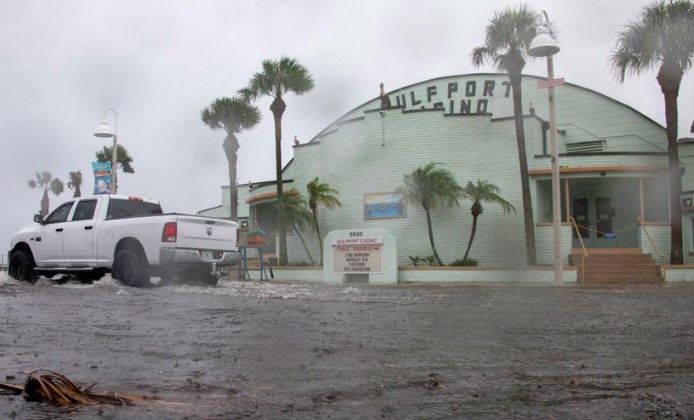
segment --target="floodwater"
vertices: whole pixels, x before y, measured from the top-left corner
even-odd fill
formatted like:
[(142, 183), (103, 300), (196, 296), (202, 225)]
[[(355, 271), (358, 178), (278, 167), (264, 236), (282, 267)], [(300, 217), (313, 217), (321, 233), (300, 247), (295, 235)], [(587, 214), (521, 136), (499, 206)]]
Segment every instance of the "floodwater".
[(0, 392), (0, 418), (34, 419), (53, 418), (87, 419), (282, 418), (376, 419), (541, 418), (553, 419), (694, 418), (694, 284), (653, 287), (599, 288), (536, 286), (376, 286), (365, 284), (296, 284), (225, 281), (214, 287), (173, 286), (145, 289), (126, 288), (108, 277), (88, 286), (72, 282), (60, 285), (42, 278), (36, 285), (16, 282), (0, 271), (0, 382), (22, 383), (28, 373), (39, 368), (60, 372), (82, 387), (97, 383), (93, 391), (137, 394), (156, 398), (130, 407), (110, 406), (57, 408)]

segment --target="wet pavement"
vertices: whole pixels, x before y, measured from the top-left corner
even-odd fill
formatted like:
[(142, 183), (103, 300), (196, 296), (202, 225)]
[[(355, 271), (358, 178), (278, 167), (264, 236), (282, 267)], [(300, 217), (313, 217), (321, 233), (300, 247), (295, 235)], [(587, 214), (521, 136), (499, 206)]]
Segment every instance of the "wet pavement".
[(96, 383), (94, 390), (151, 396), (156, 399), (129, 407), (98, 406), (67, 409), (31, 402), (0, 392), (0, 418), (37, 419), (50, 418), (91, 419), (276, 418), (283, 419), (316, 418), (346, 419), (517, 418), (694, 418), (694, 284), (619, 288), (516, 286), (399, 285), (395, 286), (297, 284), (221, 281), (218, 286), (171, 286), (147, 289), (126, 288), (108, 277), (88, 286), (73, 282), (60, 285), (42, 278), (36, 286), (17, 282), (0, 273), (0, 382), (20, 383), (34, 369), (50, 369), (63, 374), (82, 387)]

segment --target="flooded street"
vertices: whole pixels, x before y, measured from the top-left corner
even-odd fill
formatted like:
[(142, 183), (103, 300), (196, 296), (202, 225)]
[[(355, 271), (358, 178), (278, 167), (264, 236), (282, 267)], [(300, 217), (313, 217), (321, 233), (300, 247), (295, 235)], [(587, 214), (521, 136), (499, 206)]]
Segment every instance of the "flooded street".
[(534, 286), (411, 286), (376, 287), (363, 284), (289, 284), (221, 281), (217, 287), (178, 286), (144, 289), (124, 287), (107, 277), (89, 286), (71, 282), (61, 285), (42, 279), (35, 285), (16, 282), (0, 271), (0, 382), (21, 383), (34, 369), (50, 369), (63, 374), (82, 387), (97, 383), (93, 390), (151, 396), (157, 399), (130, 407), (103, 406), (68, 409), (30, 402), (0, 391), (0, 418), (109, 418), (113, 419), (204, 418), (422, 418), (694, 418), (694, 284), (657, 287), (597, 288)]

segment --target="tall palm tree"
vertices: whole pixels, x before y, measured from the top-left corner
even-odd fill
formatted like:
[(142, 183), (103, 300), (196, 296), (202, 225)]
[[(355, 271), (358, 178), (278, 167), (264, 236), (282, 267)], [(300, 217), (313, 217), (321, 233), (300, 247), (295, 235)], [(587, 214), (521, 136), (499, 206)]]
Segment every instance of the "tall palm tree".
[(318, 176), (307, 184), (307, 189), (309, 197), (308, 201), (313, 217), (314, 224), (317, 232), (320, 250), (320, 264), (322, 267), (324, 254), (323, 249), (323, 244), (318, 221), (317, 208), (320, 203), (328, 209), (333, 209), (342, 205), (336, 195), (340, 193), (337, 190), (329, 186), (329, 184), (320, 182)]
[(53, 178), (51, 173), (47, 171), (40, 172), (36, 172), (36, 180), (28, 180), (28, 186), (31, 188), (43, 189), (43, 195), (40, 204), (40, 213), (44, 218), (49, 212), (49, 200), (48, 191), (52, 192), (56, 196), (60, 195), (64, 190), (64, 184), (59, 178)]
[(504, 199), (499, 194), (500, 190), (499, 187), (484, 180), (478, 179), (475, 185), (470, 180), (464, 189), (464, 195), (473, 202), (470, 210), (473, 217), (472, 227), (469, 242), (463, 260), (467, 260), (477, 229), (477, 219), (483, 212), (483, 208), (482, 203), (488, 203), (499, 204), (502, 208), (504, 213), (516, 212), (515, 208), (511, 203)]
[(278, 202), (277, 207), (279, 212), (282, 216), (282, 220), (285, 226), (291, 226), (300, 240), (307, 255), (312, 265), (315, 265), (315, 262), (311, 255), (304, 239), (301, 233), (302, 230), (313, 225), (313, 220), (312, 215), (307, 206), (305, 199), (294, 187), (286, 192)]
[[(123, 172), (128, 173), (136, 173), (132, 165), (133, 160), (124, 146), (118, 143), (117, 148), (117, 168), (122, 169)], [(95, 151), (95, 156), (98, 162), (112, 162), (112, 147), (104, 146), (102, 150)]]
[(426, 215), (429, 238), (433, 254), (439, 265), (444, 265), (439, 256), (435, 246), (430, 211), (441, 205), (448, 207), (459, 206), (458, 198), (464, 193), (463, 188), (459, 185), (450, 171), (438, 168), (439, 163), (432, 162), (415, 170), (409, 174), (404, 175), (403, 184), (397, 191), (406, 195), (409, 204), (414, 206), (419, 205), (424, 209)]
[(248, 101), (240, 98), (223, 97), (214, 100), (209, 107), (202, 110), (201, 115), (202, 122), (214, 130), (224, 129), (227, 134), (222, 145), (228, 164), (228, 172), (230, 187), (231, 220), (238, 220), (238, 198), (237, 169), (238, 151), (240, 147), (236, 134), (244, 130), (254, 127), (261, 119), (260, 113), (257, 107), (250, 105)]
[[(117, 169), (120, 168), (123, 172), (128, 173), (136, 173), (132, 165), (133, 160), (124, 146), (120, 144), (117, 144)], [(112, 147), (104, 146), (102, 150), (95, 151), (95, 155), (97, 162), (112, 162)], [(118, 181), (117, 178), (115, 182), (116, 191), (118, 188)]]
[(501, 12), (495, 13), (486, 28), (485, 45), (473, 49), (471, 56), (472, 64), (478, 67), (486, 62), (490, 62), (501, 72), (507, 72), (512, 86), (515, 127), (519, 158), (526, 244), (526, 257), (528, 265), (536, 265), (536, 252), (533, 216), (524, 129), (523, 116), (521, 83), (522, 79), (522, 71), (526, 63), (526, 51), (534, 36), (539, 14), (522, 3), (517, 9), (508, 8)]
[(627, 73), (639, 74), (655, 66), (660, 67), (656, 78), (664, 95), (670, 185), (671, 259), (671, 264), (683, 264), (681, 202), (682, 182), (677, 143), (678, 109), (677, 101), (680, 85), (684, 72), (692, 67), (694, 56), (694, 4), (687, 0), (661, 1), (645, 6), (639, 19), (629, 23), (619, 35), (616, 48), (610, 58), (612, 69), (622, 83)]
[[(292, 92), (297, 95), (301, 95), (313, 89), (314, 82), (308, 70), (295, 59), (283, 56), (278, 60), (267, 59), (262, 62), (262, 72), (256, 72), (250, 80), (247, 87), (238, 91), (244, 98), (253, 100), (263, 96), (268, 96), (273, 98), (270, 109), (273, 114), (275, 131), (276, 178), (277, 184), (277, 196), (279, 201), (283, 194), (281, 143), (282, 135), (281, 127), (282, 117), (286, 109), (286, 104), (283, 98), (285, 94)], [(287, 265), (287, 251), (286, 232), (281, 219), (281, 214), (278, 214), (279, 246), (279, 265)]]
[(74, 190), (73, 197), (81, 197), (81, 186), (83, 181), (81, 171), (73, 171), (69, 172), (69, 179), (70, 179), (67, 183), (67, 187)]

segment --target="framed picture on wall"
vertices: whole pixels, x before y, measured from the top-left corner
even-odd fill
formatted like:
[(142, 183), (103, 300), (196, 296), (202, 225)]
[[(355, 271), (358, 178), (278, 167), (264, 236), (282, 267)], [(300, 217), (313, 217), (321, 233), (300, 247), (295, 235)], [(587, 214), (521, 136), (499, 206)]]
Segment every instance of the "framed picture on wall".
[(407, 207), (404, 198), (403, 194), (392, 192), (381, 192), (377, 193), (368, 193), (364, 195), (364, 220), (406, 217), (406, 211)]

